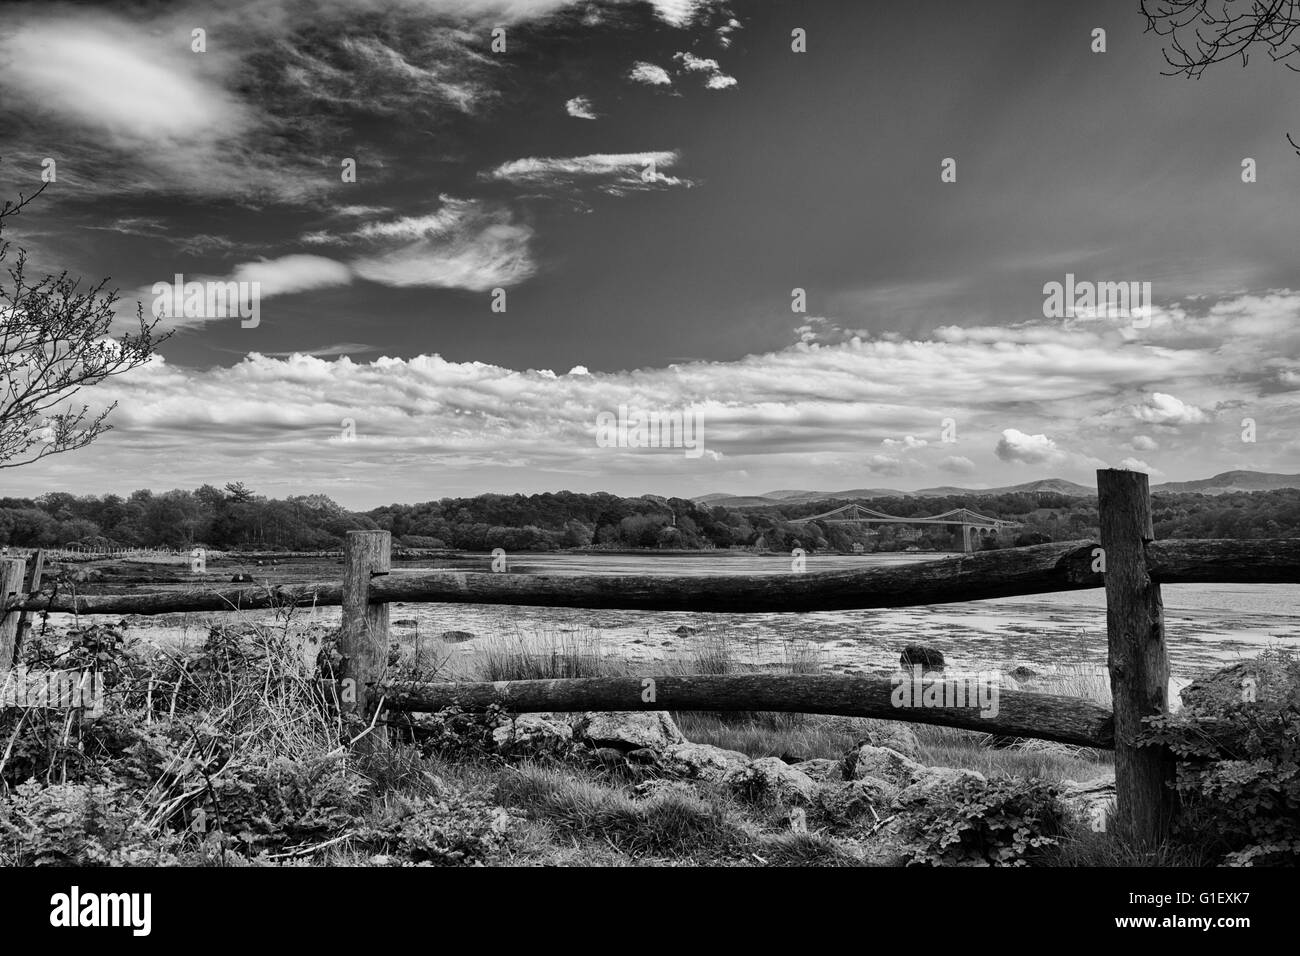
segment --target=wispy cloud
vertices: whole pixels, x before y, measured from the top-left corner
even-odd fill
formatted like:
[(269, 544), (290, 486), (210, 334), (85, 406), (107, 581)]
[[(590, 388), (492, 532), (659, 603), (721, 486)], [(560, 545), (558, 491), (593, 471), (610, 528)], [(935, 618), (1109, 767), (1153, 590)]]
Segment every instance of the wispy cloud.
[(681, 157), (677, 151), (653, 151), (649, 152), (610, 154), (592, 154), (583, 156), (552, 158), (532, 157), (509, 161), (484, 174), (482, 178), (535, 187), (572, 189), (588, 185), (614, 195), (672, 186), (691, 186), (690, 180), (668, 175), (662, 171), (676, 165)]

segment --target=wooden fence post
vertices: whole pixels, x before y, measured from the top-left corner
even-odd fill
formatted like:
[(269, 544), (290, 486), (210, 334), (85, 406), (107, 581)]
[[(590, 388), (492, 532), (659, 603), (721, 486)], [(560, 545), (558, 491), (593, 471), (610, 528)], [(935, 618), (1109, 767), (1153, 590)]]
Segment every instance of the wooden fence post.
[(26, 559), (0, 559), (0, 674), (7, 673), (15, 662), (15, 652), (19, 630), (19, 623), (23, 615), (19, 610), (6, 611), (5, 606), (13, 600), (24, 596), (23, 590), (26, 565)]
[(342, 592), (342, 622), (338, 649), (343, 658), (339, 674), (342, 692), (340, 698), (342, 713), (356, 713), (369, 721), (376, 701), (375, 685), (384, 678), (389, 650), (389, 607), (387, 603), (370, 604), (370, 585), (373, 575), (387, 575), (390, 569), (391, 535), (389, 531), (351, 531), (346, 534), (344, 553), (344, 574)]
[[(39, 549), (30, 555), (26, 564), (25, 579), (21, 589), (26, 596), (35, 596), (41, 589), (46, 554), (44, 550)], [(19, 616), (13, 652), (13, 659), (15, 664), (32, 623), (28, 618), (28, 611), (23, 611)]]
[(1144, 717), (1166, 713), (1169, 673), (1160, 586), (1152, 581), (1146, 564), (1146, 547), (1154, 536), (1147, 474), (1137, 472), (1109, 469), (1098, 471), (1099, 514), (1107, 608), (1109, 670), (1113, 701), (1117, 804), (1117, 828), (1122, 838), (1150, 847), (1161, 843), (1168, 831), (1175, 808), (1173, 755), (1164, 747), (1134, 747)]

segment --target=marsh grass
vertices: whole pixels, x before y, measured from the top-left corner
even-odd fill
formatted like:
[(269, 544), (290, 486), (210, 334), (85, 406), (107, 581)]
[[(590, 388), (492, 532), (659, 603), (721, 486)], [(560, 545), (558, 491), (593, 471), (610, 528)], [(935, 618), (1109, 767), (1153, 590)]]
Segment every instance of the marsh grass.
[[(159, 751), (150, 785), (135, 792), (129, 808), (135, 822), (183, 862), (234, 864), (249, 857), (221, 851), (189, 829), (199, 808), (238, 811), (239, 788), (257, 781), (269, 794), (299, 792), (303, 799), (256, 833), (262, 863), (366, 864), (417, 849), (436, 855), (463, 844), (478, 862), (556, 865), (670, 865), (683, 862), (735, 865), (851, 865), (860, 862), (845, 844), (823, 833), (792, 833), (784, 812), (745, 804), (713, 785), (636, 789), (635, 781), (584, 763), (449, 759), (400, 743), (358, 751), (347, 746), (372, 730), (342, 721), (327, 706), (317, 666), (329, 667), (331, 631), (289, 611), (273, 622), (232, 614), (191, 648), (157, 648), (122, 655), (111, 690), (121, 722)], [(416, 635), (393, 652), (391, 674), (426, 680), (507, 680), (672, 674), (821, 673), (825, 658), (816, 642), (789, 640), (775, 663), (748, 633), (709, 628), (687, 635), (673, 653), (649, 661), (605, 652), (594, 629), (504, 627), (494, 636), (457, 644)], [(791, 713), (674, 713), (686, 739), (760, 757), (839, 759), (881, 720)], [(1111, 766), (1110, 754), (1036, 742), (996, 746), (987, 734), (907, 722), (917, 739), (922, 763), (1053, 781), (1094, 778)], [(1079, 664), (1025, 680), (1023, 688), (1109, 703), (1108, 682), (1092, 668)], [(1130, 858), (1136, 866), (1147, 859), (1081, 829), (1059, 851), (1060, 866)], [(96, 753), (108, 746), (74, 722), (44, 768), (49, 784), (65, 782), (66, 752)], [(493, 807), (514, 813), (510, 840), (493, 836)], [(323, 808), (333, 814), (315, 831), (298, 824)], [(261, 826), (254, 806), (245, 816), (254, 830)], [(1193, 857), (1170, 853), (1170, 864)]]

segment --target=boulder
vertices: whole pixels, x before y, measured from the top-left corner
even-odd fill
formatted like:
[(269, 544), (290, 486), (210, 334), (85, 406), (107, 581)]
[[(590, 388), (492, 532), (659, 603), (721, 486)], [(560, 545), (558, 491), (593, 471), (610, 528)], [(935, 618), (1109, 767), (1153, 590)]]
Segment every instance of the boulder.
[(987, 783), (986, 777), (979, 772), (966, 769), (925, 767), (913, 782), (901, 790), (895, 800), (895, 805), (900, 806), (928, 799), (935, 791), (942, 790), (967, 780), (983, 784)]
[(1085, 782), (1063, 781), (1061, 785), (1060, 802), (1086, 820), (1094, 831), (1101, 832), (1106, 830), (1109, 815), (1113, 812), (1116, 798), (1114, 771), (1108, 774)]
[(816, 782), (831, 780), (843, 780), (843, 761), (824, 758), (817, 758), (796, 763), (791, 765), (795, 769), (804, 773)]
[(857, 780), (845, 782), (837, 786), (824, 786), (818, 791), (816, 800), (824, 815), (835, 823), (849, 823), (866, 816), (866, 823), (872, 824), (888, 816), (884, 809), (888, 808), (898, 792), (897, 788), (884, 780), (872, 777), (865, 777)]
[(920, 755), (920, 744), (913, 730), (902, 722), (882, 720), (867, 728), (865, 735), (858, 741), (858, 747), (867, 744), (874, 746), (889, 748), (914, 759)]
[(923, 672), (942, 671), (945, 666), (944, 655), (938, 649), (918, 644), (908, 644), (900, 655), (899, 662), (902, 669), (909, 671), (919, 666)]
[(1231, 704), (1251, 702), (1274, 708), (1300, 705), (1300, 658), (1280, 651), (1265, 651), (1253, 660), (1235, 663), (1208, 675), (1198, 678), (1181, 691), (1183, 707), (1193, 714), (1211, 713)]
[(441, 632), (439, 636), (442, 641), (455, 643), (471, 640), (476, 636), (472, 633), (458, 630), (450, 630)]
[(493, 730), (493, 745), (499, 750), (511, 749), (550, 750), (560, 747), (574, 739), (572, 729), (568, 723), (549, 714), (523, 714), (510, 718), (503, 718), (501, 724)]
[(580, 714), (572, 725), (574, 738), (595, 747), (611, 747), (625, 752), (643, 748), (659, 750), (670, 745), (687, 742), (668, 712), (650, 711), (646, 712), (596, 712)]
[(843, 760), (843, 775), (846, 780), (856, 780), (871, 777), (882, 779), (899, 788), (911, 785), (928, 768), (903, 754), (890, 748), (864, 744), (849, 752)]
[(810, 802), (816, 790), (815, 782), (805, 774), (775, 757), (757, 759), (747, 766), (729, 771), (722, 780), (723, 785), (739, 795), (756, 802), (797, 803)]
[(731, 771), (741, 769), (749, 765), (750, 759), (745, 754), (708, 745), (685, 742), (666, 746), (659, 751), (657, 765), (663, 774), (683, 778), (719, 782)]

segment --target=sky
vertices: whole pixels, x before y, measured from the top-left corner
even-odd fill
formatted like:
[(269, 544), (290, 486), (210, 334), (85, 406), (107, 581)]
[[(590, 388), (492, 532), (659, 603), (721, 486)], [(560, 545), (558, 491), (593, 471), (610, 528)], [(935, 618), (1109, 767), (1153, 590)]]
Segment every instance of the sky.
[[(872, 3), (675, 0), (245, 0), (209, 5), (182, 3), (9, 3), (0, 8), (0, 196), (33, 191), (53, 158), (57, 179), (4, 231), (38, 269), (112, 281), (126, 329), (139, 303), (151, 314), (159, 281), (258, 282), (257, 324), (233, 314), (163, 315), (171, 336), (148, 365), (79, 393), (76, 402), (113, 409), (113, 429), (87, 448), (0, 472), (0, 494), (104, 494), (241, 481), (266, 496), (323, 493), (352, 508), (491, 492), (586, 491), (691, 496), (790, 489), (991, 487), (1056, 476), (1092, 485), (1098, 467), (1134, 467), (1159, 481), (1196, 479), (1231, 469), (1300, 473), (1300, 160), (1285, 134), (1300, 131), (1300, 76), (1263, 56), (1213, 67), (1199, 81), (1171, 75), (1135, 0)], [(1151, 301), (1138, 313), (1047, 314), (1045, 287), (1075, 281), (1149, 283)], [(623, 408), (630, 419), (679, 414), (699, 422), (697, 447), (622, 447), (599, 428)]]

